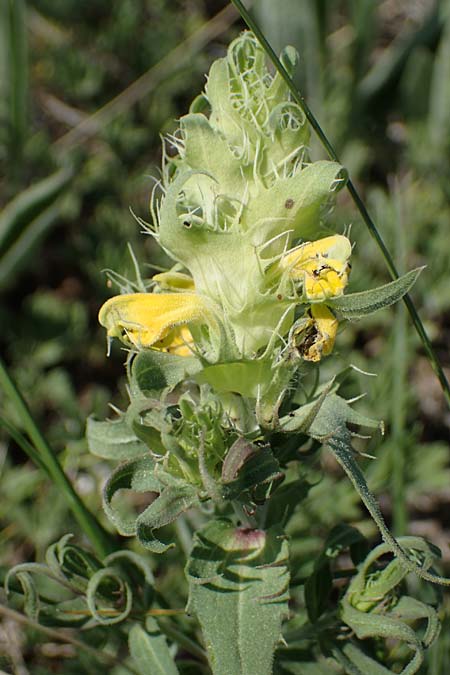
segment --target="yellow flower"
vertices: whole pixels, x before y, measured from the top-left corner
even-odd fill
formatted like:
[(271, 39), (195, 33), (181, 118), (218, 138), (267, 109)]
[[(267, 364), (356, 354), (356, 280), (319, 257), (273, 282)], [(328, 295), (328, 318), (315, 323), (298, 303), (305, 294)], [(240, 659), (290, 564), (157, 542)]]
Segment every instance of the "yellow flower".
[(202, 298), (194, 293), (136, 293), (116, 296), (108, 300), (101, 308), (99, 314), (99, 323), (107, 329), (108, 338), (118, 337), (127, 344), (140, 348), (147, 348), (151, 347), (182, 355), (188, 355), (192, 353), (193, 338), (187, 324), (214, 323), (211, 314)]
[(320, 361), (322, 357), (330, 354), (333, 349), (338, 327), (338, 321), (325, 304), (312, 304), (306, 315), (296, 322), (290, 331), (289, 340), (289, 346), (303, 359), (309, 361), (316, 362)]
[(342, 295), (347, 284), (350, 266), (348, 261), (351, 254), (351, 244), (347, 237), (340, 235), (333, 235), (314, 242), (309, 242), (296, 247), (283, 256), (280, 263), (282, 269), (288, 270), (290, 279), (302, 281), (302, 292), (305, 299), (311, 302), (321, 302), (327, 299)]

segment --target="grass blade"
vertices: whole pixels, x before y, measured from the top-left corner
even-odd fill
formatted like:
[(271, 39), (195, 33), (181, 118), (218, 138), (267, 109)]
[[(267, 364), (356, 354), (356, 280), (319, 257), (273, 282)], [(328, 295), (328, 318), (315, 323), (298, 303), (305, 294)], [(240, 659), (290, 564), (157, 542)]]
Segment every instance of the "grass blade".
[[(102, 558), (111, 553), (114, 548), (110, 537), (95, 517), (86, 507), (73, 487), (63, 470), (56, 456), (39, 429), (29, 410), (25, 401), (10, 376), (2, 360), (0, 358), (0, 387), (13, 404), (17, 414), (21, 419), (23, 426), (40, 458), (37, 466), (44, 467), (48, 476), (61, 490), (69, 506), (83, 531), (88, 537), (97, 555)], [(16, 432), (13, 437), (21, 444), (24, 450), (28, 452), (28, 443), (24, 446)], [(31, 453), (31, 458), (35, 459)], [(13, 427), (9, 426), (9, 430)]]
[(17, 178), (21, 168), (23, 152), (23, 148), (27, 133), (27, 115), (28, 107), (27, 102), (28, 80), (28, 57), (26, 27), (26, 10), (24, 0), (2, 0), (0, 7), (0, 94), (2, 101), (3, 109), (0, 114), (6, 130), (6, 137), (0, 140), (6, 145), (12, 177)]

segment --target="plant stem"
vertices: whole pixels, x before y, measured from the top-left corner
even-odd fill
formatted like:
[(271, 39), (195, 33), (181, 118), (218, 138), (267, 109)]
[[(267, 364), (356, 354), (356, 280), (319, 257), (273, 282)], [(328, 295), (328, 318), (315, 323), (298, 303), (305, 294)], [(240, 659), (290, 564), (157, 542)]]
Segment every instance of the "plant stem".
[[(253, 32), (287, 85), (295, 102), (299, 105), (331, 160), (340, 163), (337, 153), (310, 109), (306, 101), (297, 88), (257, 24), (251, 16), (240, 0), (231, 0), (247, 25)], [(409, 295), (405, 295), (403, 299), (430, 363), (439, 381), (449, 408), (450, 406), (450, 385), (446, 377), (441, 364), (434, 350), (412, 300)], [(368, 211), (350, 177), (347, 182), (347, 187), (352, 199), (371, 235), (375, 240), (381, 252), (390, 275), (394, 280), (399, 277), (394, 261)]]
[[(30, 444), (24, 439), (26, 445), (21, 444), (22, 435), (17, 431), (12, 435), (29, 455), (60, 489), (80, 526), (89, 539), (97, 555), (102, 559), (114, 550), (112, 539), (95, 517), (87, 508), (82, 501), (64, 472), (54, 452), (41, 432), (32, 416), (26, 403), (10, 376), (1, 358), (0, 359), (0, 387), (13, 404), (17, 414), (21, 420), (24, 428), (34, 447), (31, 453)], [(2, 423), (10, 432), (14, 429), (13, 425)]]
[[(408, 356), (407, 319), (403, 306), (399, 305), (395, 307), (395, 314), (393, 335), (392, 392), (392, 410), (391, 415), (393, 447), (392, 462), (391, 489), (393, 514), (393, 530), (396, 535), (404, 534), (407, 526), (407, 516), (405, 488), (406, 446), (405, 440), (406, 428)], [(401, 273), (405, 269), (407, 244), (404, 234), (404, 222), (400, 186), (396, 182), (394, 196), (396, 211), (395, 225), (396, 239), (395, 247)]]

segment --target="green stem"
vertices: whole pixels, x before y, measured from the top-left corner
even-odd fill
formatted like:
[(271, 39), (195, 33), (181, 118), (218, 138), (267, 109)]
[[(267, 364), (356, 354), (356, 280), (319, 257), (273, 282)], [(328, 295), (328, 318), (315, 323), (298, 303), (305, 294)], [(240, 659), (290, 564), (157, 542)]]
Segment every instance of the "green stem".
[(394, 325), (394, 344), (393, 351), (395, 362), (393, 366), (392, 399), (392, 437), (394, 449), (392, 453), (392, 465), (391, 488), (393, 514), (393, 530), (396, 535), (404, 534), (407, 526), (407, 516), (405, 488), (406, 451), (405, 442), (405, 431), (406, 420), (405, 413), (406, 407), (405, 394), (407, 390), (407, 318), (403, 306), (399, 305), (396, 309), (396, 313)]
[[(395, 309), (395, 314), (393, 335), (392, 390), (392, 410), (391, 417), (393, 442), (391, 488), (393, 511), (393, 530), (396, 535), (404, 534), (407, 526), (407, 517), (405, 485), (406, 451), (405, 436), (407, 436), (406, 427), (408, 359), (407, 320), (403, 305), (398, 305)], [(400, 271), (404, 271), (406, 260), (407, 243), (405, 239), (403, 212), (401, 198), (400, 187), (396, 184), (394, 195), (397, 214), (395, 219), (396, 231), (396, 252), (399, 263)]]
[[(310, 109), (305, 99), (298, 90), (259, 27), (240, 0), (231, 0), (247, 25), (253, 32), (287, 85), (295, 102), (299, 105), (327, 153), (330, 159), (340, 163), (337, 153)], [(428, 358), (441, 386), (448, 405), (450, 408), (450, 386), (439, 360), (434, 351), (432, 345), (412, 300), (409, 295), (405, 295), (403, 299)], [(375, 240), (382, 254), (391, 277), (396, 280), (399, 276), (394, 261), (369, 213), (350, 177), (347, 182), (347, 188), (371, 235)]]
[[(11, 378), (3, 362), (0, 357), (0, 387), (13, 404), (16, 412), (22, 423), (25, 430), (31, 441), (33, 446), (10, 424), (2, 421), (3, 425), (20, 444), (30, 457), (40, 468), (44, 469), (49, 477), (62, 492), (72, 512), (82, 529), (89, 539), (97, 555), (102, 558), (111, 553), (114, 548), (110, 537), (92, 513), (87, 509), (64, 472), (56, 456), (35, 422), (24, 399)], [(25, 444), (21, 443), (23, 438)], [(32, 451), (29, 449), (34, 446)]]

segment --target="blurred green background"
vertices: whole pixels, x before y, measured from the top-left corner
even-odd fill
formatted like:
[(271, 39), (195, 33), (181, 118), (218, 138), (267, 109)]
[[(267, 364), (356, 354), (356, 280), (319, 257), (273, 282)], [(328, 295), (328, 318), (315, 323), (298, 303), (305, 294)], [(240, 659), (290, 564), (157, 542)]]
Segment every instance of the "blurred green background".
[[(169, 133), (204, 84), (209, 65), (244, 27), (233, 8), (219, 0), (0, 0), (0, 352), (79, 494), (96, 514), (101, 512), (99, 489), (110, 467), (88, 454), (83, 432), (87, 415), (107, 416), (109, 400), (121, 407), (125, 404), (124, 354), (117, 345), (107, 360), (105, 338), (95, 319), (99, 307), (110, 294), (105, 269), (135, 278), (129, 243), (145, 277), (167, 262), (136, 220), (149, 220), (149, 197), (161, 160), (161, 134)], [(449, 0), (254, 0), (253, 11), (276, 51), (289, 42), (300, 51), (298, 84), (358, 186), (401, 271), (427, 264), (412, 295), (443, 365), (450, 372), (450, 10)], [(363, 461), (371, 485), (378, 494), (384, 513), (396, 532), (421, 534), (440, 546), (449, 573), (450, 509), (450, 415), (439, 387), (402, 305), (361, 323), (345, 327), (337, 341), (336, 358), (327, 360), (324, 371), (335, 371), (349, 362), (377, 377), (358, 375), (347, 385), (348, 397), (367, 392), (359, 408), (386, 421), (386, 434), (360, 446), (378, 459)], [(48, 545), (66, 532), (80, 532), (59, 493), (5, 434), (0, 437), (0, 564), (2, 573), (13, 564), (40, 558)], [(326, 476), (312, 492), (303, 516), (296, 521), (297, 533), (315, 551), (329, 528), (341, 519), (357, 523), (367, 534), (375, 534), (353, 491), (335, 466), (325, 462)], [(328, 217), (328, 225), (340, 233), (350, 226), (355, 247), (350, 290), (357, 291), (389, 280), (382, 258), (345, 191)], [(26, 642), (20, 631), (0, 662), (46, 674), (54, 661), (40, 648), (38, 636)], [(449, 654), (445, 638), (432, 653), (427, 668), (437, 675)], [(21, 423), (9, 401), (1, 397), (2, 414), (17, 425)], [(325, 156), (314, 139), (310, 147), (313, 159)]]

